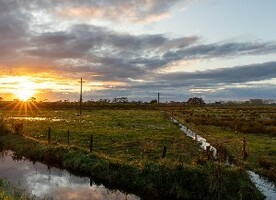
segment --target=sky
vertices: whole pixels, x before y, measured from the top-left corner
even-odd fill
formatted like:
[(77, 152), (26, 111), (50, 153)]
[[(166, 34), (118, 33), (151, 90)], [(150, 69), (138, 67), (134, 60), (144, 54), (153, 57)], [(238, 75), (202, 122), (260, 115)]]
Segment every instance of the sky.
[(276, 14), (276, 0), (137, 0), (0, 0), (0, 95), (4, 100), (23, 99), (33, 96), (38, 100), (47, 100), (51, 101), (64, 100), (77, 101), (79, 97), (80, 83), (80, 78), (83, 78), (83, 95), (84, 101), (126, 96), (129, 100), (142, 101), (149, 101), (156, 98), (160, 92), (161, 102), (172, 101), (186, 101), (191, 97), (202, 97), (206, 102), (221, 101), (238, 101), (256, 98), (269, 99), (276, 99), (276, 28), (275, 24)]

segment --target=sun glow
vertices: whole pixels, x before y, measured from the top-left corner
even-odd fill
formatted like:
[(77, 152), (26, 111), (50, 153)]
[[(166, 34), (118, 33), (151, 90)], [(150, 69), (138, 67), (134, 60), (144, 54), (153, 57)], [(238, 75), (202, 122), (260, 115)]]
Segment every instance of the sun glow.
[(21, 79), (18, 84), (18, 88), (14, 92), (17, 98), (23, 101), (27, 101), (29, 98), (34, 97), (32, 96), (36, 93), (35, 88), (35, 83), (27, 79)]

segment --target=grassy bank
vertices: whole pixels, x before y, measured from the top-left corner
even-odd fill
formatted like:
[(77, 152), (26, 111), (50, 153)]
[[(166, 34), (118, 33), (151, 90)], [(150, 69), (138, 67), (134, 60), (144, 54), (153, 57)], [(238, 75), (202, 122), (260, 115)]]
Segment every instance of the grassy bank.
[[(123, 189), (136, 194), (146, 199), (263, 199), (263, 197), (251, 182), (243, 169), (228, 167), (218, 164), (210, 163), (204, 160), (202, 153), (198, 152), (199, 146), (183, 135), (177, 126), (172, 125), (170, 121), (157, 111), (108, 111), (104, 110), (87, 114), (79, 119), (71, 111), (47, 113), (40, 112), (35, 115), (45, 118), (45, 114), (53, 116), (48, 119), (41, 121), (34, 121), (24, 120), (23, 135), (17, 134), (6, 134), (6, 130), (1, 132), (0, 141), (2, 148), (15, 151), (18, 157), (23, 156), (46, 163), (46, 164), (68, 169), (72, 172), (79, 173), (92, 177), (95, 182), (104, 183), (107, 187)], [(51, 144), (46, 143), (47, 129), (49, 125), (55, 130)], [(94, 139), (101, 138), (96, 140), (92, 153), (89, 152), (89, 144), (88, 137), (93, 130)], [(71, 146), (66, 144), (66, 133), (68, 129), (76, 132), (73, 137)], [(167, 147), (168, 151), (165, 159), (161, 158), (163, 145)], [(50, 119), (63, 119), (61, 121)]]

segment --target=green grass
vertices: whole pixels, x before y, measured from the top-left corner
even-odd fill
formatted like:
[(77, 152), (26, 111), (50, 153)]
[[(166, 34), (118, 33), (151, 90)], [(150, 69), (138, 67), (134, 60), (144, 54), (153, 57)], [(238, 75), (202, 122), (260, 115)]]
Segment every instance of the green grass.
[[(33, 113), (32, 117), (45, 117), (46, 121), (33, 121), (8, 119), (9, 124), (15, 123), (15, 121), (23, 123), (23, 134), (43, 141), (47, 141), (47, 135), (48, 127), (51, 127), (51, 137), (52, 143), (67, 144), (67, 131), (70, 130), (70, 144), (89, 150), (90, 136), (93, 133), (93, 149), (95, 153), (109, 159), (119, 161), (123, 163), (128, 163), (143, 164), (148, 161), (165, 162), (169, 165), (184, 163), (190, 164), (194, 158), (199, 156), (198, 145), (186, 138), (182, 132), (166, 118), (162, 112), (158, 111), (132, 110), (94, 110), (96, 111), (85, 112), (83, 116), (77, 116), (75, 111), (44, 111)], [(167, 152), (166, 159), (161, 160), (163, 146), (167, 146)], [(9, 116), (17, 116), (16, 113), (5, 113), (6, 119)], [(52, 119), (58, 119), (61, 121), (56, 121)]]

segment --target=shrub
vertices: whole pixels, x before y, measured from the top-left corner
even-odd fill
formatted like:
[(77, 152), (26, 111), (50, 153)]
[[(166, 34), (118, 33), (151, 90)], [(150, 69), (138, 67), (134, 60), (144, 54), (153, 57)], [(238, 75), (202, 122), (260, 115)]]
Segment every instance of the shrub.
[(261, 167), (268, 170), (272, 167), (273, 167), (273, 163), (266, 158), (265, 157), (261, 157), (259, 160), (259, 163), (260, 167)]
[(21, 134), (23, 130), (23, 123), (22, 123), (17, 122), (13, 124), (12, 127), (15, 134)]
[(6, 134), (10, 132), (10, 131), (5, 121), (4, 122), (4, 118), (1, 117), (0, 120), (0, 135)]

